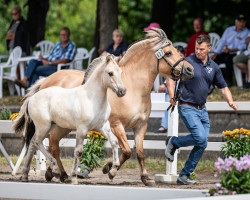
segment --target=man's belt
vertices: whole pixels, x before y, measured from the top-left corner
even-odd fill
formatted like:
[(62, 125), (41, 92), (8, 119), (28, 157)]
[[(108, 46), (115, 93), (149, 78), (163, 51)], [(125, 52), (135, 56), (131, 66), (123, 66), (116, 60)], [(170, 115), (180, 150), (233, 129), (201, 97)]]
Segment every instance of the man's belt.
[(194, 107), (198, 109), (200, 109), (204, 108), (205, 104), (201, 105), (195, 105), (191, 103), (185, 102), (184, 102), (180, 100), (179, 103), (180, 104), (184, 104)]

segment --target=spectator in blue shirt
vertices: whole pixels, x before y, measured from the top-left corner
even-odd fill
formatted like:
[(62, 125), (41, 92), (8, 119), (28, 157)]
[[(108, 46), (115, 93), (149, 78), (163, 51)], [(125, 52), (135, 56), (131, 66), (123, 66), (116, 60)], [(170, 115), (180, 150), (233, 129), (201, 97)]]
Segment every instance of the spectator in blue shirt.
[[(211, 48), (210, 39), (209, 35), (201, 35), (196, 38), (195, 52), (196, 53), (185, 59), (194, 67), (194, 77), (183, 83), (183, 91), (180, 98), (178, 106), (179, 113), (184, 123), (190, 132), (189, 135), (177, 137), (167, 137), (166, 144), (166, 156), (169, 161), (173, 161), (175, 150), (181, 147), (194, 146), (184, 167), (180, 173), (176, 184), (195, 184), (198, 182), (191, 179), (190, 175), (194, 170), (207, 146), (210, 124), (207, 110), (205, 104), (211, 84), (215, 84), (221, 91), (224, 98), (233, 109), (237, 111), (238, 107), (237, 105), (233, 100), (232, 95), (224, 80), (219, 66), (207, 56)], [(174, 80), (169, 79), (167, 83), (170, 98), (170, 102), (172, 105), (176, 105), (174, 98)]]
[(113, 40), (114, 42), (108, 46), (104, 52), (103, 51), (102, 55), (105, 55), (105, 53), (109, 53), (114, 55), (117, 56), (123, 56), (125, 53), (128, 47), (127, 44), (126, 44), (122, 42), (124, 34), (122, 30), (117, 29), (113, 31)]
[(228, 86), (231, 87), (233, 84), (233, 62), (232, 60), (234, 56), (235, 56), (237, 51), (240, 51), (246, 49), (246, 45), (245, 41), (248, 35), (249, 31), (245, 26), (246, 24), (245, 17), (243, 14), (239, 14), (236, 18), (235, 22), (235, 26), (231, 26), (226, 29), (223, 34), (219, 42), (218, 47), (215, 49), (215, 53), (210, 57), (218, 64), (225, 63), (226, 65), (226, 75), (225, 77), (227, 81)]
[(61, 41), (56, 44), (50, 53), (48, 58), (43, 58), (40, 56), (38, 60), (31, 60), (27, 66), (24, 78), (21, 80), (16, 80), (15, 83), (22, 87), (26, 88), (31, 86), (38, 78), (40, 76), (48, 76), (57, 71), (57, 65), (61, 63), (67, 63), (73, 60), (74, 57), (76, 52), (76, 48), (74, 44), (70, 41), (70, 32), (69, 28), (65, 27), (60, 30), (60, 39)]

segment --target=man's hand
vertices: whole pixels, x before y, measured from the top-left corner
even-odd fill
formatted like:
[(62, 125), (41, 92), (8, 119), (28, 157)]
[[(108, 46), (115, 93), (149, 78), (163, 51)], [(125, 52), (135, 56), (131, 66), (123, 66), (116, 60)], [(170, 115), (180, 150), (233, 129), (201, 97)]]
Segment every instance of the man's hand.
[(223, 50), (223, 54), (224, 53), (228, 54), (230, 51), (229, 47), (228, 49), (227, 46), (225, 46)]
[(43, 66), (44, 65), (50, 65), (50, 62), (44, 59), (42, 59)]
[(229, 104), (228, 102), (229, 106), (235, 110), (238, 110), (238, 105), (234, 102), (229, 102)]
[(12, 33), (11, 30), (9, 30), (6, 35), (6, 40), (14, 40), (15, 36), (15, 33)]
[(214, 53), (210, 58), (213, 60), (215, 60), (217, 56), (217, 53)]
[(176, 102), (172, 97), (170, 100), (170, 103), (174, 106), (176, 106)]

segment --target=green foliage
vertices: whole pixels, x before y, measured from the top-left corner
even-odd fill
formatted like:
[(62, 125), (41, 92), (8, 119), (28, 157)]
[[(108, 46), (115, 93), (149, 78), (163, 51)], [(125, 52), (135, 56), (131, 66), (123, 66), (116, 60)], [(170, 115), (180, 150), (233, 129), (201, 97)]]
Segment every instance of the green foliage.
[(4, 107), (1, 111), (0, 114), (0, 120), (9, 120), (12, 113), (11, 113), (10, 109)]
[(236, 129), (232, 131), (224, 131), (223, 133), (226, 137), (226, 144), (221, 147), (221, 150), (224, 152), (223, 155), (224, 158), (229, 158), (230, 156), (234, 157), (238, 159), (248, 154), (249, 156), (250, 154), (250, 130), (245, 129), (241, 128), (242, 129)]
[(91, 170), (92, 170), (102, 165), (100, 163), (103, 158), (103, 152), (105, 144), (107, 139), (101, 135), (101, 133), (94, 131), (92, 131), (88, 134), (87, 139), (87, 143), (83, 145), (83, 154), (81, 158), (80, 162), (83, 166), (81, 170), (84, 170), (84, 166), (87, 166), (91, 168)]

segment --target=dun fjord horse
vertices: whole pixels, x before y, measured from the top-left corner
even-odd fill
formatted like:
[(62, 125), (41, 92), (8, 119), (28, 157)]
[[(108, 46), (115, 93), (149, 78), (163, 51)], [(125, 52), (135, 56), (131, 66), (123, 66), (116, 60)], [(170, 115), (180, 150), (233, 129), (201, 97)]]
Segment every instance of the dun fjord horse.
[[(141, 180), (146, 185), (153, 185), (154, 181), (150, 179), (146, 170), (144, 160), (143, 142), (147, 127), (147, 121), (149, 117), (151, 109), (151, 104), (150, 93), (157, 75), (159, 72), (170, 77), (181, 78), (185, 81), (193, 77), (193, 67), (186, 61), (181, 58), (179, 54), (165, 34), (163, 30), (159, 29), (155, 29), (147, 31), (147, 38), (135, 43), (129, 48), (124, 56), (119, 63), (122, 70), (122, 79), (127, 91), (126, 95), (121, 98), (117, 98), (113, 93), (108, 91), (108, 99), (112, 108), (109, 120), (112, 132), (115, 134), (118, 140), (122, 153), (120, 157), (120, 167), (131, 155), (131, 150), (128, 143), (125, 130), (131, 128), (133, 129), (137, 156), (140, 168)], [(81, 85), (83, 81), (84, 72), (75, 70), (61, 70), (48, 77), (35, 88), (27, 95), (32, 95), (41, 89), (53, 86), (59, 86), (67, 88), (72, 88)], [(60, 160), (59, 142), (63, 135), (67, 135), (70, 130), (58, 126), (57, 125), (50, 135), (50, 143), (49, 150), (56, 159), (63, 174), (62, 180), (68, 177)], [(49, 167), (46, 173), (46, 180), (51, 180), (53, 177)], [(111, 165), (109, 162), (104, 168), (103, 172), (106, 173), (109, 171)]]
[[(39, 149), (49, 161), (52, 172), (59, 176), (60, 172), (55, 159), (51, 155), (44, 147), (42, 142), (52, 129), (56, 125), (62, 128), (70, 130), (76, 128), (76, 147), (74, 153), (75, 156), (72, 168), (72, 183), (77, 184), (77, 169), (83, 150), (83, 142), (86, 135), (92, 129), (99, 131), (108, 138), (112, 146), (113, 154), (113, 167), (110, 172), (110, 176), (114, 177), (119, 166), (118, 145), (118, 141), (111, 131), (108, 119), (111, 112), (111, 108), (107, 96), (107, 89), (110, 88), (119, 98), (125, 95), (126, 91), (122, 82), (121, 75), (122, 71), (114, 59), (112, 55), (100, 57), (94, 60), (88, 69), (84, 79), (84, 84), (74, 88), (68, 89), (60, 87), (52, 87), (44, 89), (29, 97), (24, 101), (19, 118), (15, 121), (14, 126), (16, 133), (20, 133), (26, 126), (27, 130), (25, 136), (28, 148), (28, 151), (23, 169), (22, 181), (28, 181), (28, 174), (32, 157), (36, 149)], [(33, 131), (29, 128), (35, 125), (35, 131)]]

